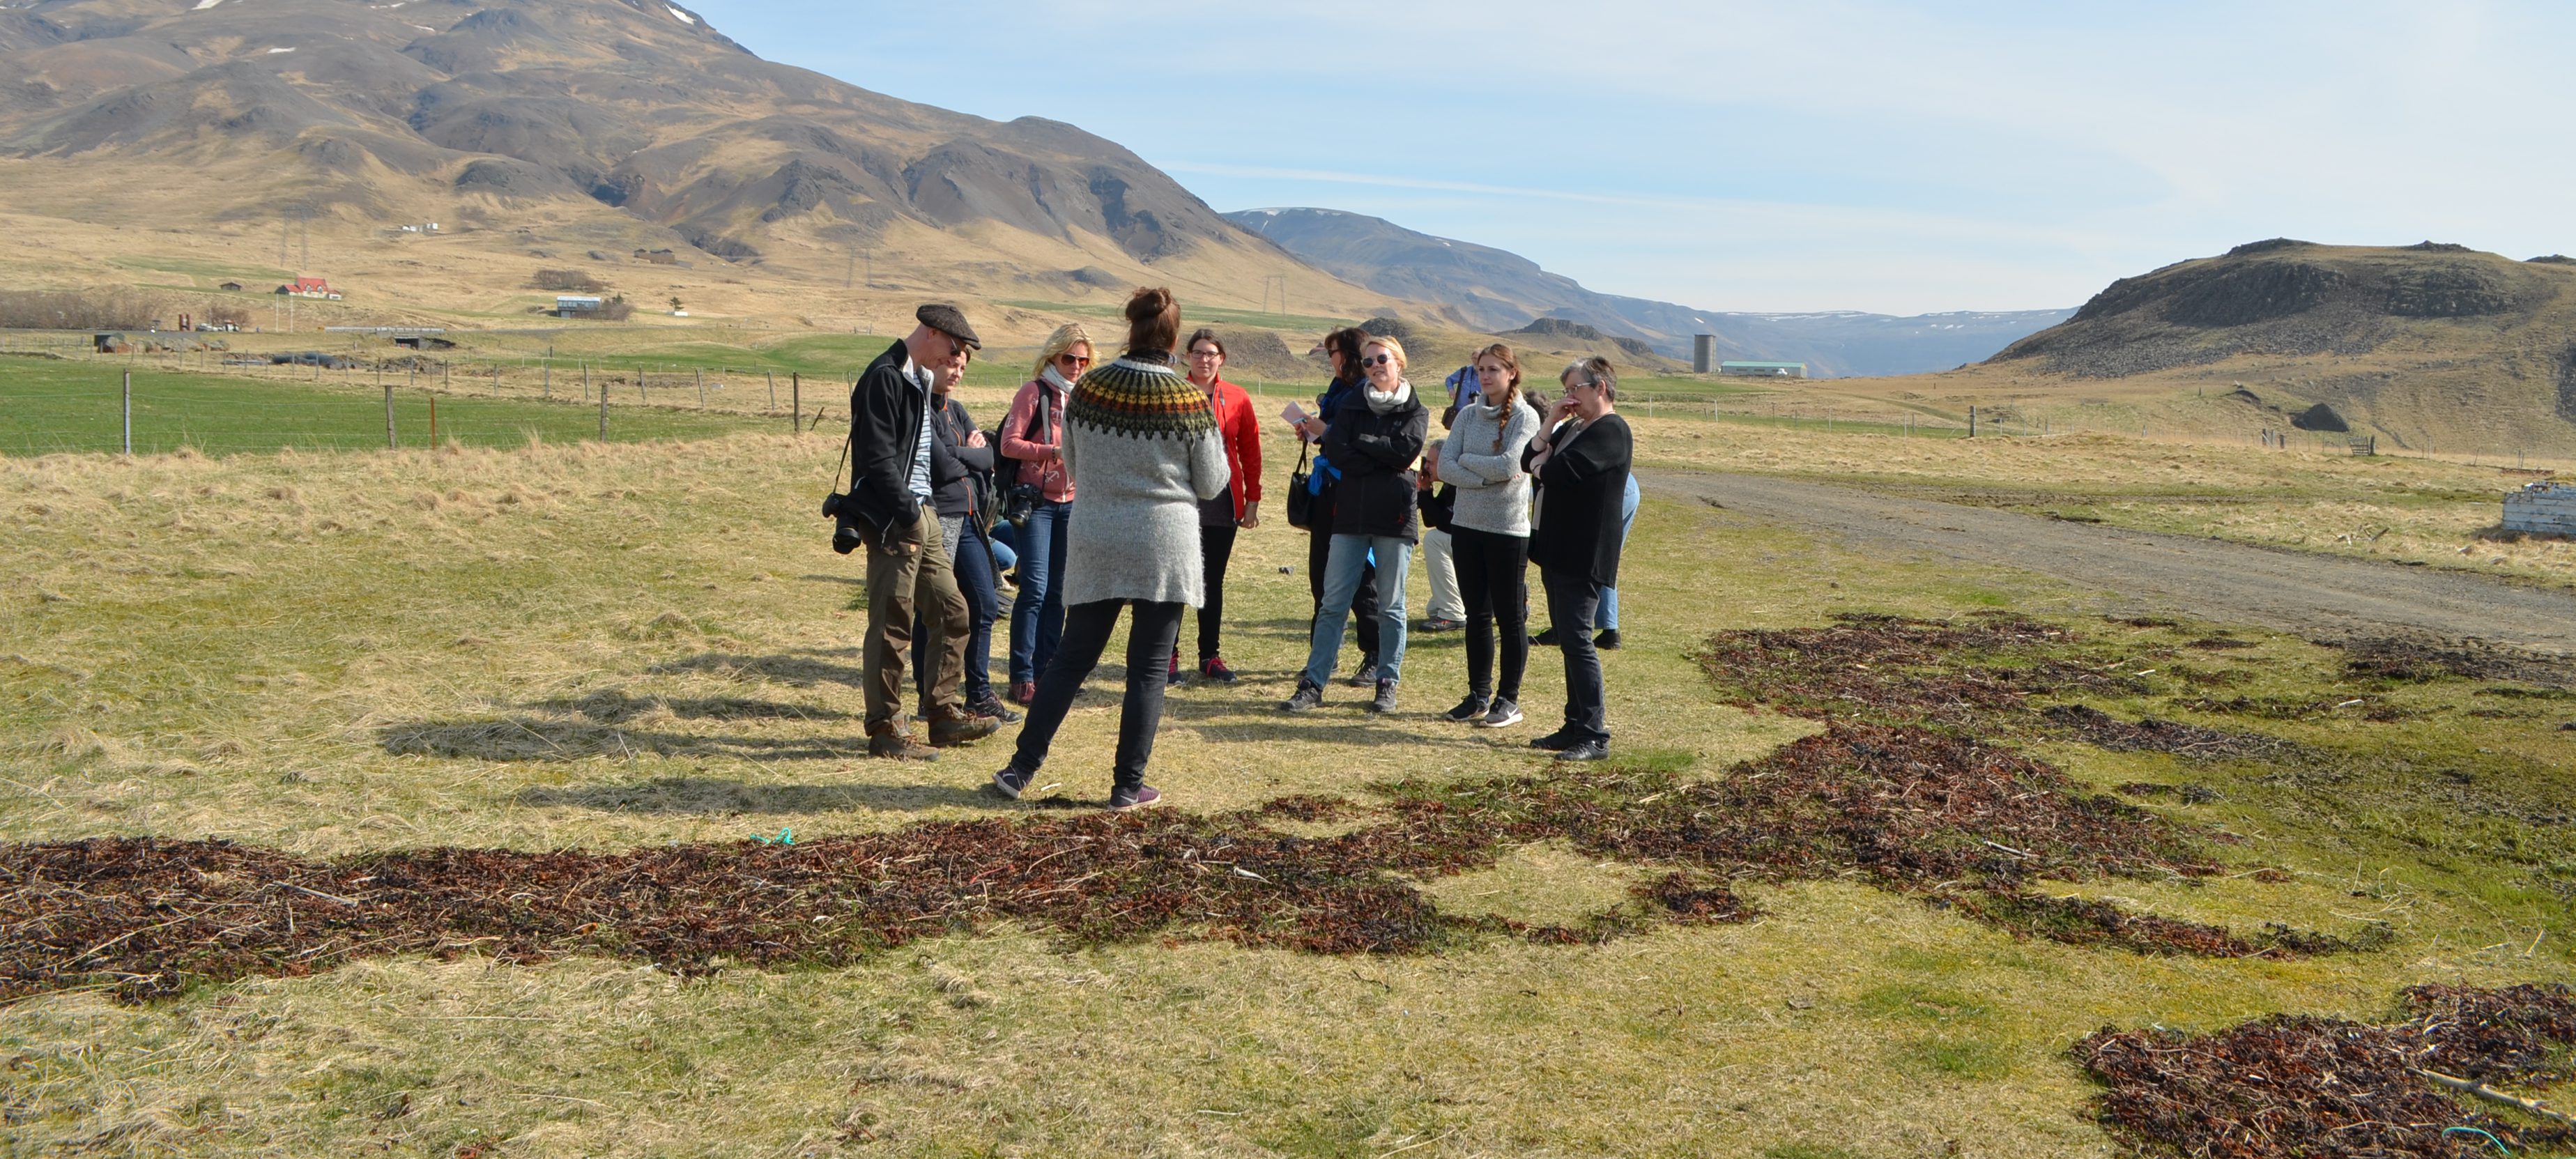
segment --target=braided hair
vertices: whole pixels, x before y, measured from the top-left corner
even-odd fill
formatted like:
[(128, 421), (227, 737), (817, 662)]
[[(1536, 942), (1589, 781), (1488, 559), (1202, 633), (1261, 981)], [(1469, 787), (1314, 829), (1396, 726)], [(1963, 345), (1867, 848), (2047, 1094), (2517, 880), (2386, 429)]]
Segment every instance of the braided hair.
[(1508, 385), (1499, 402), (1489, 399), (1498, 409), (1497, 426), (1492, 453), (1500, 454), (1503, 448), (1503, 430), (1508, 426), (1511, 414), (1518, 401), (1521, 391), (1521, 370), (1515, 354), (1506, 343), (1497, 342), (1477, 352), (1472, 363), (1480, 363), (1490, 357), (1505, 367), (1508, 377)]

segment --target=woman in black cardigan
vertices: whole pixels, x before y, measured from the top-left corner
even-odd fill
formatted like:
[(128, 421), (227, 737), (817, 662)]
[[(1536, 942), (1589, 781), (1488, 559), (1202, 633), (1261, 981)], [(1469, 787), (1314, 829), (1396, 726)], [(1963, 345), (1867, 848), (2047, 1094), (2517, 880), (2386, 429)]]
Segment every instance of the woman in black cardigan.
[[(1560, 377), (1565, 393), (1550, 409), (1546, 429), (1531, 442), (1526, 465), (1540, 487), (1540, 520), (1530, 542), (1529, 561), (1540, 570), (1552, 624), (1591, 624), (1601, 587), (1615, 587), (1622, 545), (1621, 508), (1634, 454), (1631, 430), (1614, 410), (1616, 373), (1609, 360), (1595, 356), (1569, 365)], [(1562, 728), (1530, 742), (1533, 747), (1556, 751), (1560, 760), (1599, 760), (1609, 756), (1605, 683), (1599, 655), (1588, 631), (1561, 632), (1568, 699)]]

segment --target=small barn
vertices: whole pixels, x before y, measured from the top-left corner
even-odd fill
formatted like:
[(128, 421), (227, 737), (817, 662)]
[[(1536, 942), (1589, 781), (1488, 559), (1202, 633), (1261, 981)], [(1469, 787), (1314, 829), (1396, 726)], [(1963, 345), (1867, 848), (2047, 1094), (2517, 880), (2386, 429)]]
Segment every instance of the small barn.
[(2552, 480), (2533, 483), (2504, 496), (2501, 529), (2506, 532), (2555, 537), (2576, 538), (2576, 485)]
[(558, 295), (554, 311), (558, 317), (571, 318), (598, 314), (605, 302), (597, 295)]
[(243, 283), (236, 281), (226, 281), (219, 284), (219, 289), (229, 292), (242, 292), (245, 288)]

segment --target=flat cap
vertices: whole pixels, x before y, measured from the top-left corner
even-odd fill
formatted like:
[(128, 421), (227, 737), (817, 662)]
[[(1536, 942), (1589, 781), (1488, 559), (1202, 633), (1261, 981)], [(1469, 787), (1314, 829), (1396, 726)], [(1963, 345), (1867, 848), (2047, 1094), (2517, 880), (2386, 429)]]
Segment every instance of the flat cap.
[(963, 342), (971, 349), (980, 350), (981, 341), (962, 313), (954, 304), (932, 303), (919, 306), (916, 311), (917, 321)]

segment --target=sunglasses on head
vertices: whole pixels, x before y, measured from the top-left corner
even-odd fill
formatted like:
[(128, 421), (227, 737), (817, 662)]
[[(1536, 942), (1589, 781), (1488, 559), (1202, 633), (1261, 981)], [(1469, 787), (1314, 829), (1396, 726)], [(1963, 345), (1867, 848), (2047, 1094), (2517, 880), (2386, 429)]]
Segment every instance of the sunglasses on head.
[(1361, 361), (1363, 366), (1374, 366), (1387, 364), (1395, 361), (1394, 356), (1390, 354), (1383, 353), (1373, 357), (1363, 357)]

